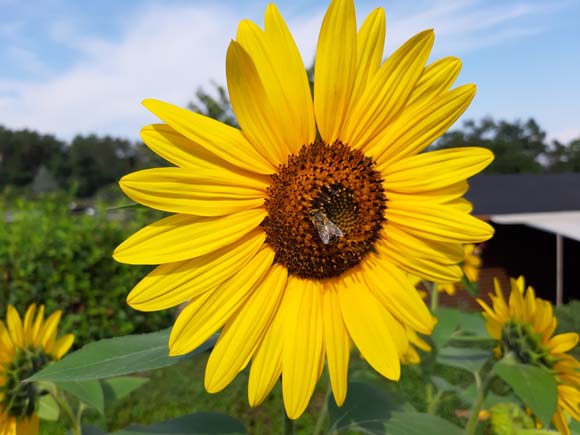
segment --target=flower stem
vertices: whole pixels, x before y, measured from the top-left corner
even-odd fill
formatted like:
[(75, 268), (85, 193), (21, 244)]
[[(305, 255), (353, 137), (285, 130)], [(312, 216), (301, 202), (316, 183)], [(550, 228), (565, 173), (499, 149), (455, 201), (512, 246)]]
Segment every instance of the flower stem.
[(68, 421), (70, 430), (73, 435), (82, 435), (81, 426), (81, 419), (83, 408), (81, 405), (79, 408), (78, 414), (75, 416), (69, 403), (64, 396), (57, 386), (54, 384), (47, 388), (48, 391), (57, 403), (60, 409), (66, 417), (67, 422)]
[(480, 381), (479, 373), (474, 374), (476, 378), (478, 389), (478, 395), (476, 400), (472, 407), (468, 421), (466, 425), (465, 432), (466, 435), (474, 435), (478, 422), (479, 418), (479, 414), (482, 408), (490, 386), (495, 375), (493, 368), (487, 375), (483, 382)]
[(437, 310), (439, 303), (439, 296), (438, 287), (437, 283), (432, 283), (431, 286), (431, 299), (430, 304), (431, 312), (433, 312)]
[(313, 434), (314, 435), (318, 435), (322, 432), (322, 428), (328, 414), (328, 402), (331, 392), (331, 387), (330, 383), (329, 383), (324, 399), (323, 405), (318, 416)]

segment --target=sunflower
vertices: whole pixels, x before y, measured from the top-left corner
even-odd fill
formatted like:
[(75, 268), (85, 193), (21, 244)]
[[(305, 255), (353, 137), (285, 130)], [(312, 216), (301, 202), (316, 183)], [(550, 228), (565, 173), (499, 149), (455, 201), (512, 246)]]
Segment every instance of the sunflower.
[[(473, 244), (466, 244), (464, 247), (464, 257), (462, 267), (465, 278), (472, 283), (476, 283), (479, 277), (479, 272), (482, 263), (479, 249)], [(461, 285), (461, 281), (456, 282), (446, 282), (438, 283), (438, 290), (452, 296), (455, 294), (457, 287)]]
[(166, 124), (146, 126), (141, 137), (151, 149), (177, 167), (149, 169), (127, 175), (120, 182), (121, 189), (136, 202), (174, 214), (139, 230), (116, 249), (114, 259), (131, 264), (161, 264), (133, 288), (127, 299), (131, 307), (144, 311), (162, 310), (188, 301), (172, 329), (169, 345), (171, 355), (187, 354), (223, 326), (206, 368), (205, 387), (210, 392), (221, 391), (250, 362), (248, 395), (251, 406), (262, 402), (282, 374), (283, 397), (288, 417), (297, 419), (305, 410), (326, 360), (335, 399), (339, 405), (345, 400), (351, 339), (373, 368), (390, 380), (400, 378), (400, 358), (408, 349), (405, 326), (427, 335), (433, 328), (432, 316), (404, 274), (406, 270), (429, 280), (450, 281), (460, 279), (464, 244), (490, 239), (493, 228), (469, 214), (470, 204), (461, 197), (467, 189), (466, 178), (482, 170), (494, 159), (489, 149), (463, 148), (421, 153), (463, 113), (476, 93), (474, 84), (449, 89), (460, 71), (460, 60), (448, 57), (426, 65), (435, 36), (431, 30), (418, 33), (382, 63), (386, 16), (380, 7), (372, 12), (357, 31), (353, 1), (335, 0), (330, 4), (323, 21), (318, 42), (314, 76), (314, 98), (297, 45), (275, 5), (266, 7), (264, 30), (246, 19), (240, 23), (236, 39), (230, 43), (226, 58), (227, 86), (240, 130), (161, 101), (145, 100), (143, 104)]
[(516, 279), (511, 279), (511, 292), (507, 302), (497, 279), (495, 283), (495, 294), (490, 294), (491, 307), (480, 299), (476, 299), (484, 310), (483, 315), (486, 320), (486, 327), (490, 335), (497, 341), (496, 356), (501, 357), (509, 353), (521, 363), (530, 364), (550, 370), (557, 378), (558, 401), (557, 410), (551, 422), (563, 434), (570, 434), (566, 414), (580, 422), (580, 362), (566, 353), (577, 345), (579, 338), (578, 333), (566, 333), (553, 335), (557, 324), (550, 302), (536, 297), (532, 287), (525, 288), (524, 277)]
[(28, 307), (23, 322), (16, 309), (9, 305), (7, 311), (5, 324), (0, 318), (0, 435), (32, 435), (38, 433), (38, 419), (36, 412), (38, 392), (34, 383), (20, 383), (27, 378), (53, 360), (59, 360), (70, 349), (75, 337), (70, 333), (57, 339), (57, 329), (61, 316), (61, 312), (57, 311), (44, 320), (44, 306), (37, 307), (34, 303)]

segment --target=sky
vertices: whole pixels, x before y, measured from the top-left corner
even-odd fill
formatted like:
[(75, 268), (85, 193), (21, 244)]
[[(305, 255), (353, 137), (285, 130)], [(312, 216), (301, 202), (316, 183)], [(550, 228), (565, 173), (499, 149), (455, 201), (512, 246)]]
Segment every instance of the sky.
[[(194, 99), (198, 87), (211, 91), (213, 82), (225, 85), (225, 53), (241, 19), (248, 18), (262, 26), (267, 1), (153, 0), (0, 0), (0, 125), (13, 129), (28, 128), (69, 140), (76, 134), (106, 134), (137, 140), (142, 126), (158, 121), (141, 106), (143, 98), (156, 98), (183, 106)], [(485, 116), (511, 121), (533, 117), (547, 132), (549, 138), (566, 142), (580, 135), (580, 0), (508, 0), (435, 0), (393, 1), (364, 0), (356, 2), (358, 26), (374, 7), (384, 7), (387, 17), (387, 36), (384, 54), (391, 53), (406, 40), (421, 30), (434, 27), (436, 38), (430, 61), (449, 55), (460, 57), (464, 65), (457, 84), (474, 83), (478, 86), (477, 96), (462, 119), (480, 119)], [(293, 34), (307, 66), (313, 62), (320, 26), (328, 1), (284, 0), (276, 3)]]

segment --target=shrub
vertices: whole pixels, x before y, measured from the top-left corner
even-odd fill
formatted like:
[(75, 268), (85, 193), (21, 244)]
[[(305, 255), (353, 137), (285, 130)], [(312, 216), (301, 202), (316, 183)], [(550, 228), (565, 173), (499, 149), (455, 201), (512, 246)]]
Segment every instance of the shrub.
[(103, 205), (98, 205), (91, 214), (81, 210), (71, 211), (71, 197), (52, 195), (34, 201), (21, 199), (11, 202), (0, 199), (0, 312), (5, 313), (7, 304), (13, 304), (20, 310), (32, 302), (44, 304), (48, 313), (61, 308), (65, 315), (61, 323), (63, 331), (70, 331), (76, 335), (76, 346), (101, 338), (138, 332), (147, 332), (169, 326), (172, 312), (140, 313), (127, 306), (125, 299), (131, 288), (153, 267), (147, 266), (130, 266), (117, 263), (111, 257), (114, 248), (130, 234), (158, 217), (155, 213), (140, 207), (107, 210)]

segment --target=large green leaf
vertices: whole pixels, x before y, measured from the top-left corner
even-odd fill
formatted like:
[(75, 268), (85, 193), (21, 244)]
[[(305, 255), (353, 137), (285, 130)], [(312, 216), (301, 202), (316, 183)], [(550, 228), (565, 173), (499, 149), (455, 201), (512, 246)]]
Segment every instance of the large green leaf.
[(103, 390), (99, 381), (97, 380), (90, 380), (86, 381), (77, 381), (57, 382), (58, 386), (72, 394), (88, 406), (95, 409), (104, 416), (104, 397)]
[(437, 318), (438, 321), (431, 335), (431, 339), (437, 349), (442, 348), (452, 337), (458, 328), (460, 323), (461, 313), (459, 310), (450, 308), (441, 307), (434, 312), (434, 314)]
[(331, 396), (328, 400), (329, 417), (331, 429), (329, 432), (333, 430), (352, 430), (357, 429), (370, 434), (384, 434), (384, 422), (388, 420), (394, 411), (413, 411), (412, 407), (396, 394), (387, 392), (372, 384), (354, 381), (349, 383), (348, 388), (348, 393), (344, 403), (339, 409)]
[(181, 357), (168, 357), (168, 340), (170, 328), (157, 332), (146, 334), (131, 335), (100, 340), (86, 345), (79, 350), (68, 355), (60, 361), (51, 364), (27, 379), (29, 381), (47, 381), (60, 382), (93, 380), (119, 376), (137, 372), (155, 369), (175, 364), (181, 359), (206, 350), (213, 347), (217, 339), (217, 334), (213, 336), (206, 342), (189, 354)]
[(159, 435), (205, 435), (246, 434), (245, 428), (239, 420), (227, 415), (215, 413), (195, 413), (159, 423), (146, 426), (136, 425), (132, 425), (123, 430), (112, 433), (115, 435), (148, 435), (152, 434)]
[(478, 372), (485, 363), (491, 357), (490, 352), (484, 351), (480, 349), (467, 348), (445, 347), (439, 351), (437, 358), (437, 362), (441, 364), (466, 370), (474, 373)]
[(465, 430), (438, 416), (422, 413), (413, 413), (393, 412), (390, 419), (384, 425), (385, 430), (387, 435), (423, 435), (428, 434), (463, 435)]
[(105, 397), (105, 402), (110, 403), (123, 398), (130, 394), (130, 393), (143, 385), (150, 380), (148, 378), (133, 376), (123, 376), (120, 377), (102, 380), (101, 383)]
[(525, 403), (529, 406), (536, 416), (547, 426), (556, 410), (557, 404), (557, 383), (554, 375), (549, 371), (544, 368), (502, 360), (495, 365), (494, 369), (498, 376), (512, 387), (517, 396)]

